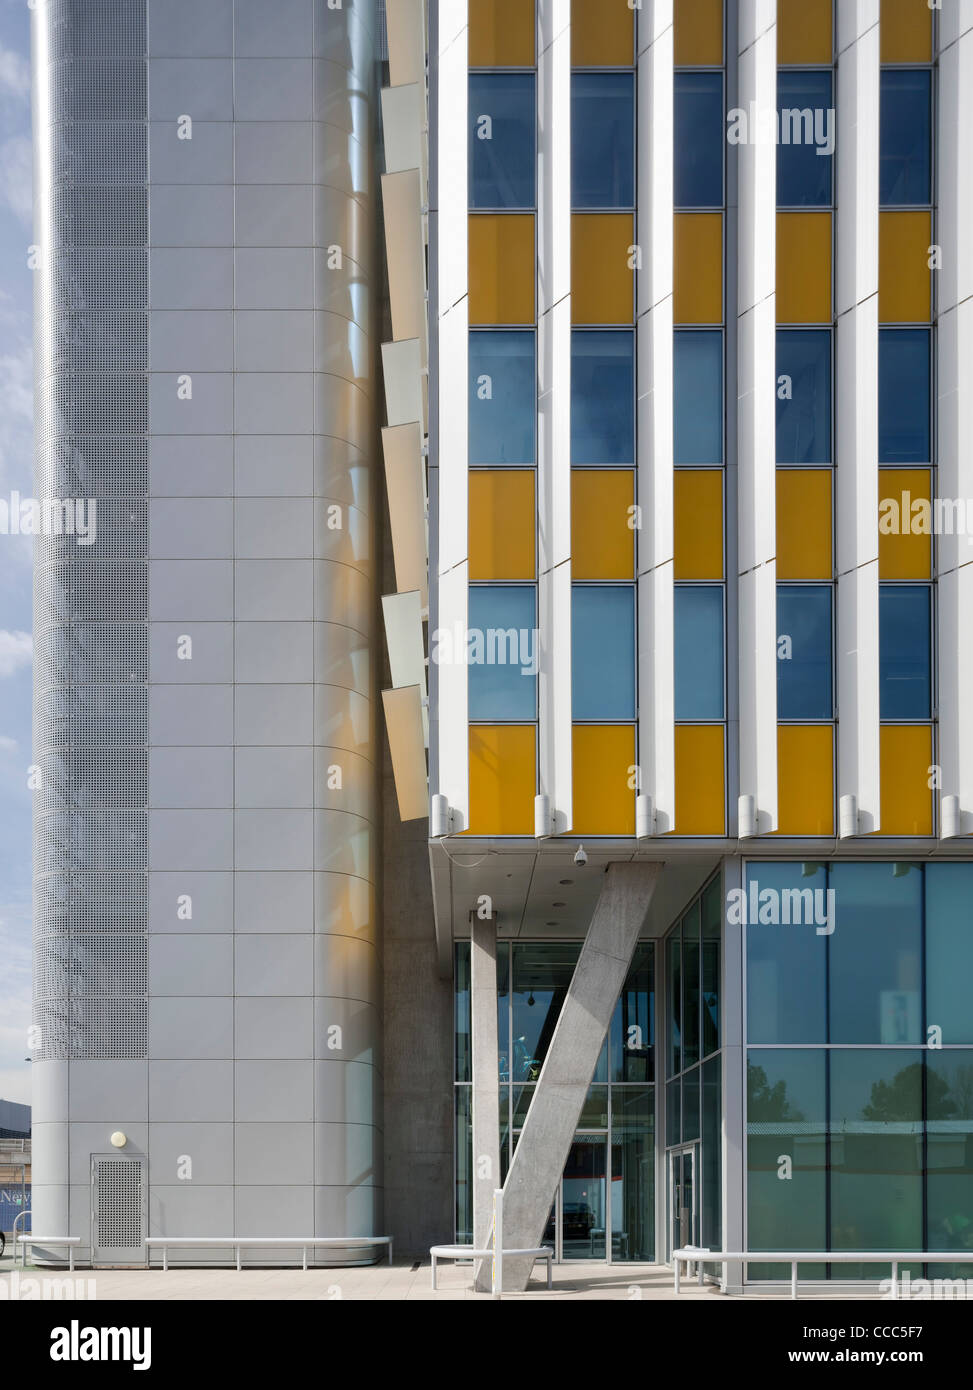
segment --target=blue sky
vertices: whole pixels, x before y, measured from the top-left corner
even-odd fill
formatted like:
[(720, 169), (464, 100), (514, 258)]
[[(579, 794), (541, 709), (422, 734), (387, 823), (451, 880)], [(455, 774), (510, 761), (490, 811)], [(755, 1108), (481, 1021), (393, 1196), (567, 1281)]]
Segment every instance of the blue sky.
[[(29, 539), (0, 534), (0, 1099), (30, 1102), (30, 1066), (25, 1062), (30, 1011), (30, 944), (31, 800), (26, 781), (31, 758), (31, 553)], [(27, 0), (0, 0), (0, 498), (16, 491), (32, 496), (32, 286), (27, 254), (31, 241), (31, 129), (29, 63), (29, 11)]]

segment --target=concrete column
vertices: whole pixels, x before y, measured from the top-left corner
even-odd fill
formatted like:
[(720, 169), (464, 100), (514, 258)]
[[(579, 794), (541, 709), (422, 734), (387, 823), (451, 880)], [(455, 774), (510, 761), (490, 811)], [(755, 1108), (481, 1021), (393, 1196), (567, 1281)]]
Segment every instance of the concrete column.
[[(504, 1247), (529, 1248), (539, 1245), (559, 1178), (562, 1174), (586, 1094), (663, 865), (631, 862), (609, 864), (593, 917), (544, 1062), (504, 1188)], [(530, 1260), (510, 1258), (504, 1261), (504, 1291), (524, 1290), (530, 1273)]]
[[(745, 942), (746, 927), (726, 921), (726, 901), (730, 889), (745, 887), (742, 858), (724, 860), (723, 943), (723, 968), (721, 1002), (721, 1039), (723, 1095), (722, 1136), (723, 1205), (722, 1212), (722, 1246), (728, 1250), (745, 1250), (745, 1215), (747, 1195), (746, 1141), (744, 1114), (746, 1062), (744, 1042), (746, 1007), (744, 982)], [(733, 1292), (743, 1292), (743, 1262), (728, 1262), (726, 1273), (728, 1289)]]
[[(500, 1184), (498, 1027), (497, 1022), (497, 940), (496, 915), (482, 919), (471, 914), (471, 985), (473, 1234), (474, 1248), (485, 1249), (491, 1234), (493, 1190)], [(491, 1260), (481, 1260), (476, 1267), (474, 1286), (479, 1291), (489, 1291), (491, 1284)]]

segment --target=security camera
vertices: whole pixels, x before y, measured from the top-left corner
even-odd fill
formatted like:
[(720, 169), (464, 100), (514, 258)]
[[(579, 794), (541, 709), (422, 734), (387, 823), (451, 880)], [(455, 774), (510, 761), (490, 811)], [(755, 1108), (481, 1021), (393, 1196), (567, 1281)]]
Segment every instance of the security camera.
[(574, 864), (580, 867), (584, 867), (587, 863), (587, 855), (584, 849), (583, 845), (579, 844), (578, 848), (574, 856)]

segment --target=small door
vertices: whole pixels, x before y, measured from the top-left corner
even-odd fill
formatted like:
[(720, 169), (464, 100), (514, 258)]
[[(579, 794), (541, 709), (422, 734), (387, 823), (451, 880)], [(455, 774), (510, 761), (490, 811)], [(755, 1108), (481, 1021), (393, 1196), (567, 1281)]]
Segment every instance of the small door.
[(146, 1261), (144, 1238), (146, 1234), (147, 1198), (147, 1163), (145, 1159), (110, 1155), (91, 1154), (92, 1228), (91, 1234), (92, 1264), (105, 1266), (144, 1265)]
[(673, 1250), (697, 1244), (696, 1213), (696, 1144), (670, 1152), (669, 1213), (669, 1255)]

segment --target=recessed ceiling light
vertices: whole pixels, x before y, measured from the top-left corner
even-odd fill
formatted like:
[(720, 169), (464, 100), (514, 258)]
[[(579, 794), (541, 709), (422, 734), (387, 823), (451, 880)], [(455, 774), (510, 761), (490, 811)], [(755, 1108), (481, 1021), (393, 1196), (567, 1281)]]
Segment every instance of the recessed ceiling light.
[(559, 923), (556, 921), (548, 921), (545, 926), (552, 927), (556, 927)]
[(569, 885), (573, 884), (573, 880), (569, 879), (563, 879), (558, 881), (562, 885)]
[(562, 908), (567, 905), (563, 902), (554, 902), (551, 904), (553, 908)]

